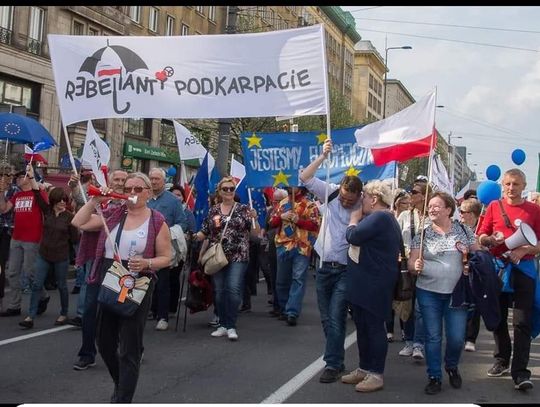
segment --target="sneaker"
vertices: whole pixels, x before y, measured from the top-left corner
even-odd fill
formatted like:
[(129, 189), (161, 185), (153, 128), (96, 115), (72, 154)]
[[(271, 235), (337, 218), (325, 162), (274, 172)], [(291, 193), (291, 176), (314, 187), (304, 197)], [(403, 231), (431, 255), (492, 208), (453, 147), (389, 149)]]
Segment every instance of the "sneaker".
[(534, 388), (533, 384), (531, 380), (525, 377), (518, 377), (515, 381), (515, 389), (518, 390), (528, 390)]
[(208, 325), (211, 327), (219, 327), (219, 317), (216, 315), (215, 314), (212, 320), (208, 322)]
[(155, 328), (155, 330), (162, 331), (166, 331), (168, 328), (168, 321), (167, 321), (164, 319), (160, 319), (157, 324)]
[(67, 324), (78, 327), (82, 327), (82, 318), (78, 316), (74, 318), (70, 318), (67, 320)]
[(368, 372), (365, 371), (359, 368), (358, 368), (345, 375), (344, 374), (341, 378), (342, 383), (351, 384), (357, 384), (363, 380), (364, 380), (368, 373)]
[(475, 343), (474, 342), (466, 341), (465, 345), (464, 350), (468, 352), (474, 352), (476, 351), (475, 347)]
[(442, 384), (440, 379), (433, 377), (429, 377), (429, 381), (424, 390), (425, 393), (429, 395), (434, 395), (440, 393), (442, 388)]
[(449, 381), (452, 387), (457, 389), (461, 388), (462, 384), (462, 379), (457, 368), (453, 368), (455, 369), (446, 369), (446, 373), (447, 372), (449, 377)]
[(422, 360), (424, 359), (424, 355), (422, 349), (419, 347), (414, 347), (413, 350), (412, 354), (412, 358), (416, 360)]
[(226, 328), (222, 326), (221, 326), (211, 333), (212, 338), (213, 337), (217, 337), (226, 336), (228, 333)]
[(16, 316), (21, 315), (21, 310), (20, 308), (16, 309), (7, 308), (6, 310), (0, 313), (0, 316), (4, 317), (7, 316)]
[(236, 329), (232, 328), (228, 329), (227, 328), (226, 332), (229, 340), (234, 341), (238, 340), (238, 335)]
[(48, 304), (50, 300), (50, 296), (44, 299), (40, 299), (38, 305), (37, 311), (37, 315), (41, 315), (42, 314), (46, 311)]
[(297, 324), (297, 317), (293, 316), (288, 316), (286, 321), (288, 326), (296, 326)]
[(342, 371), (336, 369), (330, 368), (326, 367), (328, 368), (325, 368), (319, 379), (319, 382), (324, 383), (329, 383), (336, 382), (339, 378), (342, 372)]
[(33, 320), (28, 317), (27, 318), (20, 322), (19, 321), (19, 326), (23, 327), (21, 328), (29, 329), (33, 328), (34, 324)]
[(95, 360), (89, 357), (81, 357), (78, 362), (76, 362), (73, 366), (74, 370), (86, 370), (90, 367), (92, 367), (96, 365)]
[(495, 364), (488, 370), (487, 375), (491, 377), (498, 377), (502, 376), (510, 371), (508, 365), (504, 365), (500, 362), (495, 362)]
[(359, 392), (371, 392), (376, 391), (382, 389), (384, 384), (382, 376), (373, 374), (369, 372), (364, 379), (355, 386), (355, 390)]
[(392, 343), (394, 339), (393, 338), (393, 334), (391, 333), (387, 333), (387, 341), (388, 343)]
[(411, 356), (413, 353), (413, 346), (409, 344), (407, 344), (399, 351), (398, 355), (401, 356)]

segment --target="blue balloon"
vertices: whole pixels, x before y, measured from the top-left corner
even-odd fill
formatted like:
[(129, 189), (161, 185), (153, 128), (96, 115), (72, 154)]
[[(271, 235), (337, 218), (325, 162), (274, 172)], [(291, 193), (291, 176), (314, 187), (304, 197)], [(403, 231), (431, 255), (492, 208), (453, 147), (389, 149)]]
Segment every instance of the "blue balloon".
[(487, 180), (480, 183), (477, 188), (477, 196), (480, 202), (484, 204), (484, 205), (488, 205), (492, 201), (500, 199), (501, 195), (501, 186), (493, 180)]
[(512, 160), (516, 165), (520, 165), (525, 161), (526, 157), (526, 153), (521, 149), (515, 149), (512, 153), (512, 157), (511, 155)]
[(172, 167), (169, 167), (167, 171), (167, 175), (173, 177), (176, 175), (177, 171), (175, 167), (171, 166)]
[(486, 176), (488, 179), (489, 180), (493, 181), (497, 181), (499, 178), (501, 174), (501, 170), (499, 166), (493, 164), (486, 168)]

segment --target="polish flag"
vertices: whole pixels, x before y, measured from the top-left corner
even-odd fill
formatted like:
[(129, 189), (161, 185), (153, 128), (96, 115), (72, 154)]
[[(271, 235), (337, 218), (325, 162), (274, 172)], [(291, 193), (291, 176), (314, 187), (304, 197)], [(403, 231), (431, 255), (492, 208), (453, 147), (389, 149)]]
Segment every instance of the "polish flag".
[(244, 165), (234, 159), (234, 155), (231, 159), (231, 175), (234, 179), (236, 183), (236, 185), (239, 185), (242, 180), (245, 176), (246, 175), (246, 171)]
[(187, 177), (186, 169), (185, 166), (184, 162), (181, 161), (181, 167), (180, 184), (184, 189), (185, 194), (184, 199), (185, 201), (187, 198), (187, 203), (186, 201), (187, 207), (192, 211), (195, 204), (195, 201), (191, 190), (192, 188)]
[(25, 150), (24, 154), (24, 158), (27, 162), (28, 161), (40, 162), (47, 165), (48, 163), (47, 161), (42, 155), (35, 152), (29, 146), (25, 145), (24, 146), (24, 150)]
[(436, 95), (434, 91), (410, 106), (387, 118), (367, 125), (355, 131), (356, 142), (360, 147), (369, 148), (373, 156), (374, 163), (380, 166), (393, 161), (403, 162), (413, 158), (426, 156), (430, 155), (431, 147), (436, 145), (436, 132), (434, 127)]

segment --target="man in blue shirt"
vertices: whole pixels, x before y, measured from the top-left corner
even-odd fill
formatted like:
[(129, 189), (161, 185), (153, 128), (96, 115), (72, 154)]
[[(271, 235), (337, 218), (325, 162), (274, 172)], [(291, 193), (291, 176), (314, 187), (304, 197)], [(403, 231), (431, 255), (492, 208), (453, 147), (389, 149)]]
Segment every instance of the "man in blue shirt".
[[(347, 253), (349, 246), (345, 234), (350, 218), (351, 212), (361, 206), (362, 181), (357, 176), (345, 176), (341, 181), (339, 186), (335, 184), (328, 184), (329, 195), (327, 215), (321, 227), (319, 235), (314, 247), (323, 260), (322, 267), (317, 264), (316, 279), (317, 299), (326, 341), (324, 358), (326, 366), (319, 380), (323, 383), (335, 382), (344, 370), (344, 345), (346, 329), (347, 308), (345, 296), (346, 288), (345, 281), (347, 266)], [(306, 188), (316, 196), (321, 202), (325, 202), (326, 182), (314, 177), (317, 170), (332, 151), (332, 141), (328, 138), (324, 144), (322, 154), (300, 173), (300, 178)], [(325, 239), (324, 253), (322, 253), (323, 239)], [(320, 207), (320, 213), (325, 214), (324, 208)], [(328, 226), (324, 227), (324, 222), (328, 222)]]
[[(160, 168), (154, 168), (150, 170), (149, 175), (152, 187), (153, 196), (148, 203), (149, 208), (159, 211), (164, 216), (168, 226), (180, 225), (185, 232), (188, 228), (187, 219), (181, 203), (171, 192), (165, 189), (165, 182), (166, 174), (164, 170)], [(163, 331), (168, 329), (168, 322), (170, 295), (170, 266), (157, 272), (158, 279), (156, 285), (151, 307), (153, 315), (158, 321), (155, 329)]]

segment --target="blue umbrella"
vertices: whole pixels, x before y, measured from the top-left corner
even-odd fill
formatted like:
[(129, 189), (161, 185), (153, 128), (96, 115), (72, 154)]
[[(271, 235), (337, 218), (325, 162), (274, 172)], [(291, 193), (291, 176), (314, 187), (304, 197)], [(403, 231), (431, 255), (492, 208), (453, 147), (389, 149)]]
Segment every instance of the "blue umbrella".
[(54, 139), (45, 127), (44, 127), (37, 121), (29, 117), (13, 113), (0, 113), (0, 139), (4, 139), (16, 143), (30, 143), (34, 144), (44, 142), (50, 145), (57, 145)]

